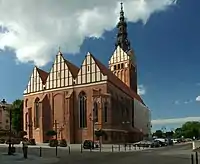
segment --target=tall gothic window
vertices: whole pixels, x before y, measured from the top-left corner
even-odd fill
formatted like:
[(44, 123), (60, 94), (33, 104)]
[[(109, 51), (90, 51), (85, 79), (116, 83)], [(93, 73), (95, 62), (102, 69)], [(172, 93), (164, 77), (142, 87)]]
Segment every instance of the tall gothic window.
[(36, 98), (35, 103), (35, 128), (39, 128), (39, 119), (40, 115), (39, 106), (39, 98)]
[(93, 115), (94, 113), (94, 118), (93, 118), (95, 122), (98, 122), (98, 105), (96, 101), (94, 103), (94, 108), (93, 111), (94, 109), (93, 113), (94, 111)]
[(28, 128), (28, 112), (26, 112), (25, 117), (25, 130), (29, 129)]
[(80, 128), (86, 128), (87, 126), (87, 98), (85, 93), (83, 92), (82, 91), (79, 95), (78, 99), (79, 105), (79, 124)]
[(104, 122), (107, 122), (108, 120), (108, 102), (105, 102), (104, 105)]

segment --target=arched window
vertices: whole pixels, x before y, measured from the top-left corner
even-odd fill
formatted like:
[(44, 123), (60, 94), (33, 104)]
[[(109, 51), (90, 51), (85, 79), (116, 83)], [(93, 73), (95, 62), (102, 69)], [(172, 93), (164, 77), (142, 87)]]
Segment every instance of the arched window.
[(25, 102), (25, 107), (29, 106), (28, 105), (28, 99), (26, 99)]
[(35, 128), (39, 128), (39, 120), (40, 116), (39, 105), (39, 98), (36, 98), (35, 103)]
[(29, 129), (28, 128), (28, 112), (26, 112), (25, 117), (25, 130)]
[(104, 102), (104, 122), (107, 122), (108, 120), (108, 102)]
[(79, 124), (80, 128), (86, 128), (87, 126), (87, 98), (85, 93), (83, 92), (82, 91), (79, 95), (78, 99), (79, 107)]
[(96, 101), (94, 103), (94, 110), (93, 108), (94, 112), (93, 115), (94, 113), (94, 118), (93, 118), (95, 122), (98, 122), (98, 105)]

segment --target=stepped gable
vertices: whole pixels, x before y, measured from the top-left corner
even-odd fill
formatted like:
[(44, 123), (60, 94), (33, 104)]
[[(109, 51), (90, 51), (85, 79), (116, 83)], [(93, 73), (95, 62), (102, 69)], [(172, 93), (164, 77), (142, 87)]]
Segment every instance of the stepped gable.
[(141, 102), (144, 106), (145, 104), (140, 96), (137, 94), (130, 88), (117, 77), (104, 65), (97, 59), (91, 54), (99, 68), (102, 72), (103, 74), (107, 76), (108, 80), (109, 81), (114, 85), (125, 92), (126, 93), (133, 98), (137, 99), (140, 103)]

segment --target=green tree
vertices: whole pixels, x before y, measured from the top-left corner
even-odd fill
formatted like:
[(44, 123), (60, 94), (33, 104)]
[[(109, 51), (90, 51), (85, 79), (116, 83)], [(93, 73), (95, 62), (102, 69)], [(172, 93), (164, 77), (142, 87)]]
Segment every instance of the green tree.
[(53, 130), (50, 130), (46, 132), (46, 136), (52, 137), (58, 134), (57, 133), (57, 132)]
[(199, 138), (200, 134), (199, 136), (200, 132), (200, 122), (196, 121), (189, 121), (191, 122), (186, 122), (186, 123), (182, 125), (181, 130), (182, 128), (183, 136), (186, 138), (191, 138), (196, 137), (194, 138)]
[(162, 130), (156, 130), (153, 134), (153, 136), (155, 136), (159, 138), (165, 137), (164, 136), (164, 132), (163, 134)]
[(165, 133), (165, 136), (168, 138), (172, 138), (174, 134), (174, 132), (173, 131), (169, 131)]
[(177, 138), (181, 138), (183, 136), (185, 138), (190, 138), (192, 139), (193, 137), (198, 138), (200, 137), (200, 122), (196, 121), (190, 121), (185, 123), (184, 123), (181, 128), (177, 128), (175, 131), (175, 135)]
[(175, 130), (174, 137), (177, 138), (181, 138), (183, 135), (182, 128), (176, 128)]
[(99, 140), (100, 137), (106, 135), (105, 131), (104, 131), (100, 129), (101, 130), (97, 130), (95, 131), (95, 135)]
[(23, 131), (23, 100), (18, 99), (14, 101), (11, 106), (12, 114), (12, 128), (18, 133), (22, 131)]

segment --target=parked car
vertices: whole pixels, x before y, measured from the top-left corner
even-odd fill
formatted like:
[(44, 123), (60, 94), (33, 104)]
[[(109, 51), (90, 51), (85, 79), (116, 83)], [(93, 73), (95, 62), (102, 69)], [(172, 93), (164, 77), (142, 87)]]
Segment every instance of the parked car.
[(172, 146), (174, 143), (172, 139), (166, 139), (166, 141), (167, 145), (168, 145)]
[(91, 140), (85, 140), (83, 144), (83, 148), (86, 149), (94, 149), (95, 147), (95, 143)]
[(154, 140), (153, 142), (152, 140), (151, 147), (152, 148), (156, 148), (161, 146), (159, 142), (159, 141)]
[(173, 143), (174, 144), (178, 143), (177, 139), (172, 139)]
[(142, 141), (141, 141), (137, 143), (133, 144), (139, 147), (150, 147), (151, 146), (151, 142), (149, 141), (144, 140)]
[(154, 141), (157, 141), (160, 145), (161, 146), (167, 146), (166, 140), (162, 138), (156, 138), (158, 139), (154, 139)]

